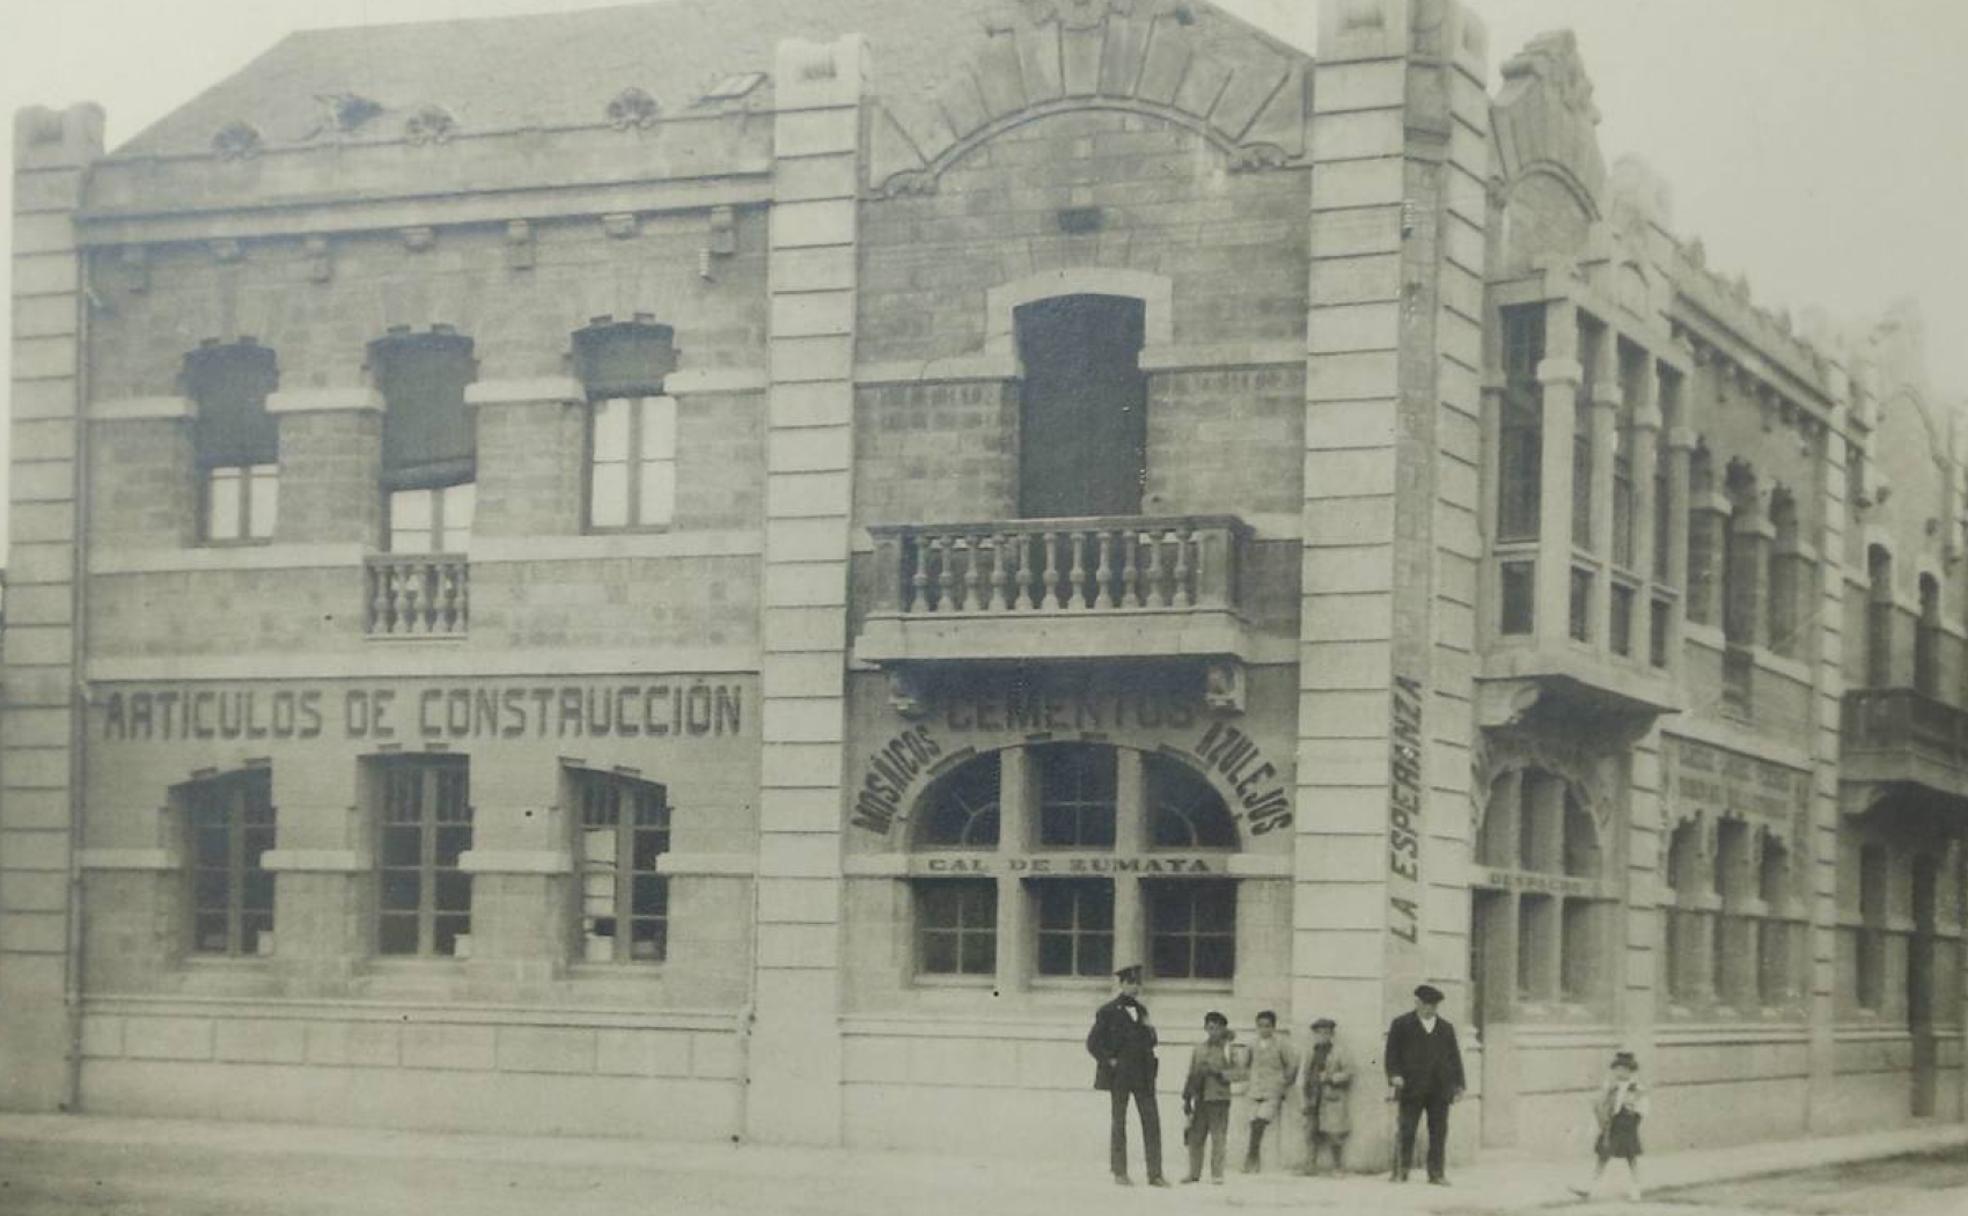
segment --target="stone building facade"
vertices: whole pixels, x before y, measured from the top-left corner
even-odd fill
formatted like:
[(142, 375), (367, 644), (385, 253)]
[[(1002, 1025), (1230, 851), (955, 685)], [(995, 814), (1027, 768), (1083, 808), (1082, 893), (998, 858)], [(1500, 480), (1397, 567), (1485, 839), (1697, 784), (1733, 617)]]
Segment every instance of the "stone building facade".
[[(1859, 341), (1802, 332), (1711, 271), (1643, 167), (1603, 163), (1590, 82), (1568, 34), (1492, 60), (1481, 20), (1458, 0), (1328, 0), (1318, 61), (1205, 4), (1138, 0), (681, 0), (589, 14), (300, 34), (111, 154), (93, 106), (16, 118), (12, 519), (0, 756), (0, 1102), (11, 1108), (1099, 1156), (1105, 1117), (1080, 1040), (1117, 964), (1136, 960), (1171, 1049), (1211, 1010), (1333, 1018), (1360, 1059), (1424, 978), (1468, 1031), (1472, 1092), (1455, 1145), (1563, 1151), (1612, 1049), (1638, 1050), (1657, 1089), (1649, 1142), (1661, 1148), (1961, 1119), (1968, 720), (1961, 437), (1921, 374), (1919, 319), (1897, 315)], [(1355, 1162), (1383, 1161), (1385, 1129), (1362, 1119)]]

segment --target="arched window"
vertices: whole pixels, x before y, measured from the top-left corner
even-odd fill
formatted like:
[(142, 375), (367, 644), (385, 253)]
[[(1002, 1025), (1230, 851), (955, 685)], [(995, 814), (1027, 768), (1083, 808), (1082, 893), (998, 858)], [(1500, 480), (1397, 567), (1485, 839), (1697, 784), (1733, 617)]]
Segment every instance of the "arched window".
[[(1610, 904), (1595, 886), (1554, 892), (1553, 878), (1603, 879), (1605, 863), (1597, 825), (1584, 799), (1563, 777), (1543, 769), (1532, 767), (1504, 774), (1493, 782), (1478, 842), (1478, 859), (1489, 871), (1482, 882), (1502, 892), (1497, 898), (1515, 903), (1517, 1000), (1534, 1004), (1590, 1002), (1609, 992), (1610, 972), (1603, 962)], [(1493, 903), (1491, 916), (1504, 910)]]
[[(911, 880), (916, 975), (925, 981), (1021, 984), (1025, 981), (1105, 980), (1121, 955), (1145, 960), (1153, 978), (1223, 984), (1235, 978), (1238, 882), (1213, 853), (1238, 848), (1241, 834), (1228, 802), (1199, 770), (1173, 756), (1086, 742), (1044, 742), (971, 757), (930, 782), (913, 808), (911, 846), (916, 852), (958, 854), (926, 861)], [(1017, 906), (1023, 940), (1000, 942), (1000, 910)]]
[(264, 406), (279, 382), (275, 353), (249, 339), (233, 344), (208, 343), (185, 356), (182, 379), (186, 395), (197, 403), (194, 438), (201, 488), (201, 540), (210, 544), (271, 541), (275, 532), (278, 502), (278, 424)]
[(999, 844), (1001, 825), (1000, 805), (1002, 764), (1000, 755), (993, 753), (968, 761), (937, 780), (923, 795), (916, 819), (917, 845), (926, 848), (994, 848)]
[(1758, 482), (1753, 468), (1742, 460), (1733, 460), (1728, 464), (1725, 489), (1732, 511), (1731, 519), (1724, 543), (1723, 582), (1723, 628), (1725, 637), (1729, 642), (1744, 646), (1754, 644), (1757, 628), (1757, 585), (1762, 573), (1757, 567), (1756, 554), (1748, 535), (1760, 523)]
[(1705, 958), (1709, 945), (1708, 913), (1703, 910), (1711, 887), (1704, 874), (1706, 867), (1701, 841), (1702, 823), (1697, 817), (1680, 821), (1670, 833), (1666, 864), (1666, 881), (1673, 895), (1673, 905), (1667, 910), (1666, 937), (1666, 975), (1669, 998), (1685, 1004), (1704, 997), (1709, 976)]
[(1793, 997), (1793, 927), (1790, 922), (1793, 876), (1790, 850), (1783, 840), (1766, 829), (1760, 836), (1758, 893), (1763, 915), (1757, 926), (1758, 990), (1763, 1006), (1781, 1005)]
[(1185, 763), (1163, 756), (1151, 755), (1144, 758), (1148, 782), (1151, 843), (1158, 848), (1187, 849), (1237, 848), (1237, 827), (1222, 797), (1201, 775)]
[(1718, 567), (1722, 559), (1723, 532), (1726, 528), (1726, 515), (1718, 522), (1714, 502), (1715, 481), (1713, 456), (1704, 443), (1696, 447), (1690, 454), (1690, 507), (1687, 523), (1687, 545), (1688, 577), (1686, 614), (1689, 621), (1701, 625), (1715, 625), (1717, 618), (1716, 602), (1719, 590)]

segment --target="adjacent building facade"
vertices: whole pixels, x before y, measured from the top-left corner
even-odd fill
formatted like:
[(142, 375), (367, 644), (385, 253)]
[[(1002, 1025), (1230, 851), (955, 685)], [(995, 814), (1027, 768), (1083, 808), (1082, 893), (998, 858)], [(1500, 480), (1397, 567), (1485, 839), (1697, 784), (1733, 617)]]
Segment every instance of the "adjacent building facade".
[[(1205, 1010), (1332, 1018), (1360, 1060), (1424, 978), (1466, 1029), (1473, 1089), (1456, 1145), (1562, 1150), (1612, 1050), (1635, 1049), (1656, 1088), (1649, 1143), (1662, 1148), (1961, 1119), (1968, 729), (1963, 470), (1954, 412), (1922, 382), (1917, 316), (1851, 341), (1793, 326), (1708, 269), (1645, 168), (1601, 160), (1591, 86), (1569, 34), (1491, 60), (1482, 22), (1457, 0), (1327, 0), (1318, 60), (1205, 4), (1143, 0), (678, 0), (593, 14), (299, 34), (112, 154), (93, 106), (16, 118), (12, 519), (0, 756), (0, 1100), (12, 1108), (1099, 1156), (1105, 1123), (1081, 1040), (1117, 964), (1139, 960), (1165, 1044), (1196, 1034)], [(1383, 1162), (1385, 1129), (1362, 1119), (1355, 1160)]]

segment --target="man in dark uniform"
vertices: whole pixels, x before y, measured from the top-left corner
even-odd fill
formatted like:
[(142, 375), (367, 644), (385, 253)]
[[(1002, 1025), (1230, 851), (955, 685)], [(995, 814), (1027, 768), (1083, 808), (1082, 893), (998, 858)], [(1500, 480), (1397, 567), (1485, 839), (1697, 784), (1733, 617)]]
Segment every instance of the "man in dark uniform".
[(1437, 1015), (1443, 992), (1426, 983), (1414, 990), (1415, 1009), (1394, 1019), (1389, 1029), (1384, 1057), (1389, 1086), (1389, 1101), (1398, 1102), (1397, 1158), (1393, 1175), (1395, 1181), (1405, 1181), (1410, 1170), (1418, 1121), (1426, 1113), (1429, 1139), (1427, 1161), (1429, 1183), (1446, 1186), (1445, 1157), (1450, 1105), (1459, 1099), (1466, 1085), (1463, 1064), (1453, 1025)]
[(1087, 1049), (1096, 1061), (1095, 1089), (1111, 1092), (1111, 1167), (1116, 1183), (1128, 1186), (1126, 1119), (1129, 1098), (1133, 1097), (1141, 1125), (1149, 1185), (1166, 1187), (1161, 1158), (1161, 1131), (1155, 1090), (1158, 1066), (1155, 1054), (1158, 1038), (1145, 1005), (1138, 999), (1142, 975), (1141, 966), (1127, 966), (1116, 972), (1120, 994), (1099, 1008), (1087, 1040)]

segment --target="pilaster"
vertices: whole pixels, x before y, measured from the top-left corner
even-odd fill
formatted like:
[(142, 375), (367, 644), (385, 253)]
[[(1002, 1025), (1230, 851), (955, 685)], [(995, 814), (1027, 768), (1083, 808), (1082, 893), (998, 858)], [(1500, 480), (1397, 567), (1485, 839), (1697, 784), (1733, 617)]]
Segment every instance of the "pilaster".
[[(839, 1143), (842, 1128), (841, 953), (842, 746), (846, 721), (847, 596), (851, 550), (852, 376), (857, 283), (858, 169), (866, 50), (859, 36), (828, 44), (786, 41), (777, 48), (776, 185), (769, 232), (770, 368), (762, 652), (762, 757), (754, 1004), (746, 1108), (747, 1135), (762, 1141), (820, 1145)], [(813, 452), (838, 454), (816, 468)]]
[[(86, 317), (85, 265), (72, 228), (87, 167), (103, 153), (103, 110), (90, 102), (59, 112), (32, 106), (15, 114), (12, 270), (13, 309), (11, 521), (8, 618), (0, 660), (8, 728), (0, 745), (0, 1109), (53, 1112), (75, 1102), (75, 1016), (81, 961), (70, 948), (78, 873), (73, 866), (81, 703), (78, 694), (80, 526), (87, 434), (84, 424)], [(54, 429), (66, 432), (66, 442), (45, 442)], [(56, 900), (45, 895), (52, 885), (65, 894)]]

